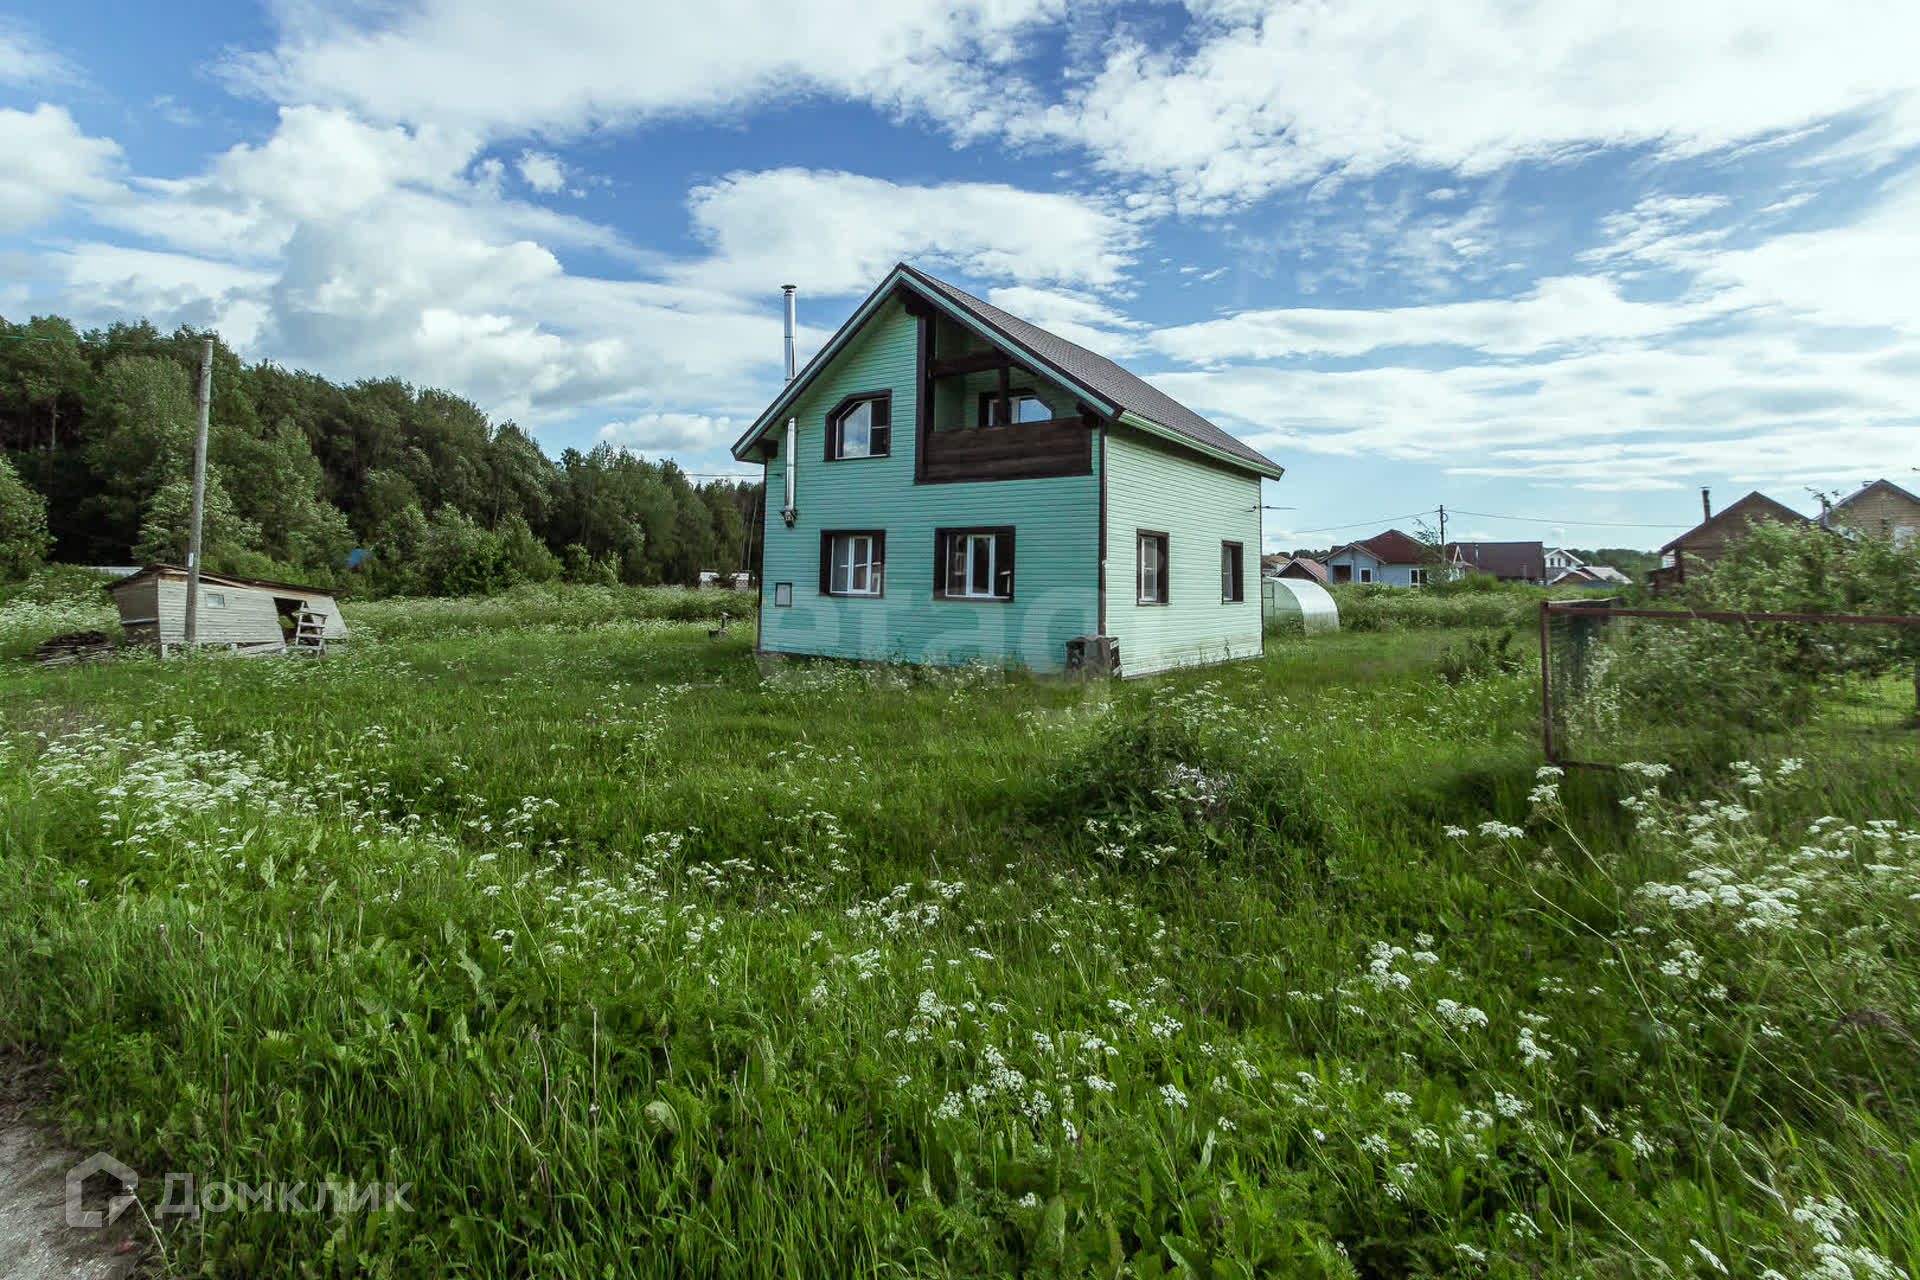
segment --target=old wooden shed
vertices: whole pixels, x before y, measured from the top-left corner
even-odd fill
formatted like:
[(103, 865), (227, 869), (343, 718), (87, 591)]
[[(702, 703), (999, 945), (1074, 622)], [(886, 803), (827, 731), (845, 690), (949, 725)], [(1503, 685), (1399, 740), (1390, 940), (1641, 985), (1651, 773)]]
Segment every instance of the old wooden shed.
[[(321, 652), (349, 636), (332, 593), (314, 587), (202, 572), (196, 638), (201, 646), (226, 648), (244, 653)], [(128, 643), (158, 646), (161, 652), (184, 645), (188, 570), (184, 567), (165, 563), (149, 565), (110, 585)]]

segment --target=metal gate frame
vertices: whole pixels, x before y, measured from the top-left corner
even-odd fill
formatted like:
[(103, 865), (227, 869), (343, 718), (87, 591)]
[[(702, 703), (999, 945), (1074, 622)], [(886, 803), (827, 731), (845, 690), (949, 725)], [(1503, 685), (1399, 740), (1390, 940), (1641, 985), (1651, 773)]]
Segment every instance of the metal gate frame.
[(1602, 600), (1556, 601), (1543, 598), (1539, 606), (1538, 631), (1540, 654), (1542, 754), (1549, 765), (1617, 771), (1619, 765), (1566, 759), (1558, 756), (1553, 734), (1550, 653), (1550, 617), (1626, 617), (1689, 622), (1734, 623), (1781, 622), (1823, 624), (1877, 624), (1920, 628), (1920, 616), (1745, 612), (1737, 611), (1696, 611), (1614, 607)]

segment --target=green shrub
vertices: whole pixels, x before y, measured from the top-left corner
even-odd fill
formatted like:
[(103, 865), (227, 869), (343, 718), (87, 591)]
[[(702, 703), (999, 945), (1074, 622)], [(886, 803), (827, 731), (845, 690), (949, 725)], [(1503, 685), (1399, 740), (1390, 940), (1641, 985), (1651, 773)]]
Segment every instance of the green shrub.
[(0, 581), (19, 580), (27, 577), (42, 561), (50, 544), (47, 527), (45, 498), (21, 480), (9, 461), (0, 456)]
[(1295, 762), (1283, 756), (1256, 756), (1235, 748), (1228, 736), (1204, 729), (1191, 717), (1152, 707), (1115, 712), (1062, 766), (1041, 809), (1046, 816), (1080, 829), (1119, 821), (1148, 840), (1178, 847), (1197, 834), (1212, 848), (1256, 845), (1270, 838), (1288, 846), (1323, 850), (1330, 832), (1313, 798), (1313, 789)]
[(1527, 657), (1514, 648), (1514, 632), (1487, 632), (1450, 645), (1443, 651), (1437, 669), (1441, 679), (1450, 685), (1518, 672), (1527, 664)]

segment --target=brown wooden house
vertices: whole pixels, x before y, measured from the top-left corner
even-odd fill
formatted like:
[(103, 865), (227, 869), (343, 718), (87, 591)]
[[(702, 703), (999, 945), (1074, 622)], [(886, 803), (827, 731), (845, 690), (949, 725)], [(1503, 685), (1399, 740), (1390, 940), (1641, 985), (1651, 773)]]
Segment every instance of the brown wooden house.
[(1920, 536), (1920, 499), (1911, 492), (1883, 478), (1872, 482), (1832, 507), (1825, 521), (1830, 528), (1863, 536), (1889, 539), (1897, 545), (1907, 545)]
[(1660, 548), (1663, 564), (1649, 575), (1650, 586), (1657, 592), (1675, 587), (1718, 562), (1729, 543), (1742, 536), (1759, 523), (1813, 524), (1808, 518), (1755, 490)]

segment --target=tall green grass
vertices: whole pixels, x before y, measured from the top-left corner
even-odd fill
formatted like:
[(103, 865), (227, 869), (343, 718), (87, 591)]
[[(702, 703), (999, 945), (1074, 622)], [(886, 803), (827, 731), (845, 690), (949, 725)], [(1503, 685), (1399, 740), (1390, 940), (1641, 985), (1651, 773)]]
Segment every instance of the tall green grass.
[(1672, 774), (1536, 778), (1535, 691), (1526, 674), (1442, 682), (1435, 632), (1273, 641), (1266, 660), (1122, 685), (1059, 683), (985, 671), (758, 663), (738, 625), (718, 641), (644, 596), (556, 591), (467, 604), (384, 602), (352, 611), (357, 641), (327, 661), (151, 661), (0, 675), (0, 1036), (59, 1067), (58, 1118), (73, 1139), (135, 1163), (146, 1194), (174, 1171), (205, 1181), (412, 1182), (406, 1211), (207, 1214), (167, 1229), (176, 1267), (224, 1275), (1711, 1274), (1901, 1266), (1920, 1253), (1913, 1008), (1920, 1007), (1914, 773), (1892, 762), (1830, 794), (1814, 760)]

